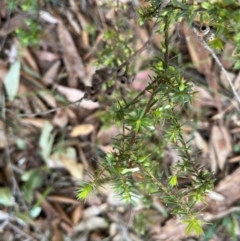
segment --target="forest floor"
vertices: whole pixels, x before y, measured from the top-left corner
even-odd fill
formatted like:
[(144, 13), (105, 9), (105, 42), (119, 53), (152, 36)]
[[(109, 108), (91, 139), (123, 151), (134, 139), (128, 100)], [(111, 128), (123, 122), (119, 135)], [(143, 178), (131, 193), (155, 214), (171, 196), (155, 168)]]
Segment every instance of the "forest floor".
[[(117, 83), (113, 88), (105, 87), (99, 96), (93, 95), (90, 100), (83, 99), (86, 90), (86, 86), (90, 86), (95, 71), (111, 61), (111, 50), (105, 48), (108, 42), (106, 32), (112, 30), (120, 34), (132, 35), (132, 47), (136, 52), (147, 41), (154, 23), (153, 19), (140, 27), (136, 9), (145, 4), (130, 0), (120, 1), (119, 12), (112, 5), (104, 1), (91, 0), (87, 1), (68, 0), (70, 1), (56, 1), (40, 6), (38, 20), (43, 30), (36, 47), (23, 47), (20, 35), (15, 31), (25, 27), (28, 16), (23, 12), (19, 11), (12, 13), (6, 8), (6, 1), (0, 1), (0, 78), (1, 82), (0, 155), (0, 241), (26, 240), (77, 241), (98, 241), (103, 240), (124, 241), (159, 240), (172, 241), (209, 240), (213, 241), (236, 240), (240, 237), (239, 221), (240, 217), (240, 167), (240, 121), (237, 105), (225, 76), (201, 44), (191, 28), (184, 22), (175, 25), (171, 32), (171, 50), (173, 65), (185, 65), (184, 76), (193, 82), (196, 97), (187, 110), (182, 112), (183, 124), (187, 118), (192, 120), (192, 124), (185, 124), (183, 128), (186, 138), (192, 137), (192, 144), (199, 154), (198, 159), (216, 175), (216, 185), (202, 214), (211, 225), (206, 225), (204, 237), (185, 237), (184, 230), (179, 221), (169, 215), (168, 208), (156, 199), (148, 209), (142, 203), (135, 207), (127, 205), (114, 194), (110, 184), (104, 184), (96, 195), (90, 196), (85, 201), (77, 200), (77, 193), (80, 183), (89, 179), (88, 173), (98, 168), (101, 157), (112, 149), (111, 140), (122, 130), (109, 118), (109, 108), (115, 104), (122, 95), (127, 96), (141, 91), (146, 87), (152, 73), (148, 64), (161, 48), (162, 36), (155, 34), (151, 48), (147, 48), (135, 59), (133, 68), (134, 78), (133, 83)], [(234, 70), (231, 54), (235, 47), (230, 43), (226, 43), (219, 57), (234, 84), (237, 91), (240, 86), (240, 74)], [(179, 157), (173, 149), (166, 149), (165, 158), (161, 158), (169, 168)]]

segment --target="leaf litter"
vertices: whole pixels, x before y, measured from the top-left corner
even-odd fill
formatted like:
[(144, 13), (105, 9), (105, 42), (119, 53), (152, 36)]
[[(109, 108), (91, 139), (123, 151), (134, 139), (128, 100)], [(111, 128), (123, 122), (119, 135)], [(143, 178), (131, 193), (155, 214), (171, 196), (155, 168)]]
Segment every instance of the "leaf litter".
[[(0, 200), (1, 204), (0, 221), (6, 222), (6, 226), (2, 225), (0, 231), (5, 240), (14, 240), (14, 234), (18, 234), (22, 240), (27, 237), (33, 240), (40, 240), (47, 234), (46, 240), (58, 241), (67, 236), (72, 240), (98, 240), (106, 238), (110, 235), (112, 240), (143, 240), (133, 229), (133, 222), (142, 209), (140, 201), (135, 208), (127, 206), (113, 194), (112, 187), (103, 185), (102, 195), (88, 197), (85, 203), (76, 199), (76, 193), (80, 181), (89, 180), (86, 171), (94, 173), (101, 151), (112, 150), (111, 139), (119, 130), (114, 123), (109, 122), (108, 109), (111, 101), (104, 99), (99, 101), (82, 100), (85, 94), (85, 87), (91, 85), (90, 77), (96, 70), (95, 62), (99, 51), (105, 40), (104, 34), (105, 28), (112, 28), (111, 22), (117, 21), (117, 15), (114, 9), (105, 9), (99, 2), (89, 1), (86, 6), (88, 11), (81, 10), (78, 1), (70, 0), (63, 15), (55, 5), (53, 11), (46, 9), (40, 10), (40, 18), (46, 28), (46, 32), (40, 42), (40, 48), (24, 47), (21, 57), (17, 52), (16, 42), (11, 34), (17, 29), (25, 26), (25, 15), (18, 13), (7, 20), (8, 11), (4, 1), (0, 1), (0, 13), (3, 20), (0, 27), (0, 38), (6, 38), (6, 44), (1, 44), (4, 54), (0, 62), (1, 83), (5, 89), (5, 96), (2, 89), (0, 94), (6, 97), (1, 104), (2, 111), (7, 110), (1, 117), (0, 134), (1, 161), (0, 176)], [(203, 214), (205, 220), (210, 221), (226, 216), (240, 199), (239, 169), (237, 165), (240, 159), (239, 117), (219, 93), (228, 88), (224, 76), (212, 67), (212, 60), (186, 25), (180, 32), (186, 41), (183, 47), (174, 42), (180, 52), (184, 47), (184, 59), (190, 59), (200, 80), (204, 75), (205, 84), (195, 83), (196, 97), (193, 103), (195, 110), (189, 110), (191, 115), (199, 120), (185, 128), (184, 138), (194, 137), (192, 141), (193, 151), (198, 152), (203, 164), (209, 166), (216, 174), (218, 182), (213, 193), (210, 193), (207, 203), (196, 206), (196, 210), (206, 207)], [(153, 208), (145, 215), (154, 217), (155, 223), (147, 225), (150, 240), (161, 240), (170, 241), (187, 239), (184, 234), (184, 227), (179, 221), (165, 215), (167, 210), (158, 199), (154, 201), (160, 203), (160, 208)], [(144, 51), (135, 66), (136, 80), (130, 88), (139, 93), (147, 84), (151, 71), (141, 69), (145, 60), (151, 58), (152, 52)], [(135, 46), (137, 50), (148, 37), (148, 28), (138, 25), (136, 19), (126, 19), (126, 25), (134, 30), (138, 40)], [(180, 159), (179, 154), (169, 146), (166, 151), (164, 160), (169, 167)], [(231, 67), (230, 53), (233, 48), (229, 43), (224, 49), (223, 62), (226, 67)], [(15, 211), (15, 219), (9, 219), (9, 215), (14, 216), (12, 212), (14, 205), (28, 215), (28, 219), (18, 217)], [(236, 77), (234, 72), (230, 72), (237, 89), (239, 85), (239, 73)], [(161, 35), (154, 38), (155, 47), (160, 49)], [(105, 119), (99, 114), (99, 110), (105, 112)], [(125, 1), (130, 7), (133, 1)], [(223, 85), (216, 82), (219, 77)], [(190, 68), (184, 71), (191, 74)], [(230, 115), (227, 119), (222, 113)], [(11, 161), (7, 165), (6, 157)], [(148, 22), (149, 27), (154, 22)], [(32, 177), (23, 179), (28, 175)]]

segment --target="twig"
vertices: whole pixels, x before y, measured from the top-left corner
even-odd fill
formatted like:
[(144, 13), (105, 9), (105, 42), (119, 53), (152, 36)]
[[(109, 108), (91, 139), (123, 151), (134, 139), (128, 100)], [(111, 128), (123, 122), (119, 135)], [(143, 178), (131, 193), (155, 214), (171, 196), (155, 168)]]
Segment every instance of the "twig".
[(35, 241), (38, 241), (36, 239), (31, 236), (20, 229), (9, 222), (8, 225), (8, 226), (16, 232), (25, 237), (28, 239)]
[(151, 31), (149, 38), (139, 50), (138, 50), (131, 56), (121, 65), (118, 67), (120, 68), (125, 66), (132, 62), (136, 56), (137, 57), (140, 54), (151, 45), (155, 34), (158, 30), (158, 20), (164, 8), (169, 4), (170, 0), (162, 0), (161, 5), (160, 5), (158, 13), (157, 18)]
[(27, 114), (20, 114), (17, 116), (22, 117), (34, 117), (40, 115), (44, 115), (54, 112), (58, 110), (64, 109), (71, 106), (77, 104), (75, 103), (80, 103), (84, 98), (83, 96), (82, 98), (67, 105), (66, 106), (58, 107), (45, 111), (37, 113)]
[(216, 215), (207, 213), (208, 214), (204, 214), (203, 213), (204, 217), (203, 216), (204, 220), (209, 222), (212, 221), (222, 218), (234, 212), (238, 212), (240, 211), (240, 207), (232, 207), (228, 209), (221, 212), (217, 214)]
[(212, 48), (206, 43), (202, 37), (201, 38), (197, 29), (193, 27), (193, 30), (197, 37), (200, 39), (201, 43), (206, 50), (210, 53), (216, 62), (217, 64), (223, 72), (226, 77), (229, 84), (232, 90), (232, 91), (238, 102), (240, 105), (240, 98), (236, 90), (227, 73), (224, 67), (217, 56), (216, 55)]

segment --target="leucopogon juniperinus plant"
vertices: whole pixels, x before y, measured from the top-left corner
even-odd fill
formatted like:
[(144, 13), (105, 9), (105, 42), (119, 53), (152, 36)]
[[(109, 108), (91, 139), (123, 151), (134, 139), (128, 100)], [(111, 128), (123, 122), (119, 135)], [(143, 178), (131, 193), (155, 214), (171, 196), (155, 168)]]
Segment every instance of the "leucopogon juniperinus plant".
[[(194, 28), (194, 32), (213, 53), (214, 59), (215, 51), (221, 50), (224, 44), (223, 36), (234, 41), (236, 48), (234, 52), (236, 57), (239, 49), (239, 23), (240, 17), (239, 4), (235, 1), (205, 1), (199, 4), (192, 2), (174, 0), (170, 1), (148, 0), (148, 6), (139, 10), (139, 22), (143, 23), (150, 19), (156, 19), (148, 40), (141, 48), (121, 62), (116, 71), (129, 65), (142, 51), (151, 46), (154, 35), (159, 33), (164, 36), (161, 52), (152, 62), (152, 68), (154, 75), (146, 88), (135, 96), (130, 98), (121, 97), (111, 109), (110, 113), (113, 120), (121, 126), (122, 132), (113, 139), (114, 152), (107, 153), (100, 163), (101, 168), (92, 175), (92, 180), (82, 183), (78, 193), (78, 198), (83, 199), (96, 190), (104, 183), (111, 183), (117, 195), (128, 203), (135, 205), (141, 200), (158, 197), (171, 208), (171, 213), (179, 217), (186, 225), (186, 235), (193, 231), (198, 235), (202, 234), (204, 221), (199, 218), (199, 211), (193, 208), (197, 202), (204, 202), (207, 192), (212, 189), (215, 180), (213, 174), (206, 168), (200, 165), (191, 151), (190, 141), (184, 140), (181, 116), (179, 110), (190, 104), (194, 96), (191, 82), (183, 77), (181, 72), (169, 61), (169, 47), (170, 41), (169, 30), (174, 24), (183, 20), (187, 22), (189, 27)], [(178, 151), (180, 159), (172, 169), (171, 174), (167, 175), (162, 169), (157, 156), (148, 146), (149, 140), (156, 132), (160, 133), (163, 146), (170, 145)], [(188, 185), (179, 188), (178, 181), (180, 177), (188, 180)], [(239, 68), (239, 60), (236, 60), (235, 68)]]

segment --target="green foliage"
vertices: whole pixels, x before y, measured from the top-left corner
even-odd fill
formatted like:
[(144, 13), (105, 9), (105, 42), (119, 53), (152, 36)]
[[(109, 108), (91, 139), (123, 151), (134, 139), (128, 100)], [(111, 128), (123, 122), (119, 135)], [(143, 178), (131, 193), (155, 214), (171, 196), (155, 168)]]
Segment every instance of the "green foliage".
[(20, 70), (21, 66), (20, 61), (15, 61), (11, 66), (4, 80), (4, 86), (6, 90), (9, 100), (12, 101), (15, 97), (17, 94), (19, 86), (20, 72)]
[(22, 28), (18, 28), (14, 33), (21, 45), (25, 47), (34, 45), (36, 46), (39, 42), (40, 37), (42, 33), (42, 28), (38, 20), (39, 8), (39, 4), (38, 0), (20, 0), (22, 1), (16, 0), (8, 0), (7, 2), (7, 6), (9, 10), (13, 12), (17, 12), (19, 8), (28, 15), (28, 17), (25, 21), (25, 26)]
[[(197, 235), (203, 235), (202, 225), (207, 224), (199, 219), (199, 213), (194, 210), (194, 205), (198, 202), (204, 202), (207, 191), (212, 190), (215, 179), (210, 171), (200, 166), (196, 159), (192, 155), (190, 142), (183, 139), (181, 110), (190, 105), (194, 95), (191, 82), (183, 78), (181, 71), (170, 64), (169, 57), (169, 46), (170, 42), (169, 29), (176, 23), (185, 19), (190, 27), (195, 20), (201, 24), (210, 25), (214, 35), (213, 39), (207, 40), (213, 49), (221, 52), (226, 41), (232, 41), (236, 47), (233, 57), (239, 56), (240, 48), (240, 20), (239, 4), (235, 1), (205, 1), (200, 4), (188, 4), (184, 1), (173, 0), (159, 13), (159, 6), (161, 1), (149, 0), (149, 5), (139, 10), (139, 24), (144, 24), (148, 19), (156, 18), (159, 25), (158, 32), (164, 35), (161, 52), (151, 63), (152, 69), (155, 74), (148, 86), (141, 92), (129, 98), (120, 98), (110, 110), (111, 117), (122, 129), (122, 133), (113, 139), (114, 151), (106, 155), (101, 162), (102, 169), (96, 171), (92, 181), (82, 184), (77, 198), (84, 199), (105, 182), (111, 183), (117, 195), (128, 203), (137, 205), (139, 201), (147, 197), (149, 201), (156, 197), (161, 199), (170, 209), (171, 214), (179, 217), (186, 226), (187, 236), (193, 232)], [(116, 25), (117, 31), (108, 30), (105, 34), (105, 49), (99, 53), (99, 64), (114, 67), (129, 65), (132, 54), (132, 33), (123, 34), (118, 26), (120, 19)], [(164, 148), (167, 144), (179, 152), (179, 160), (170, 172), (164, 165)], [(189, 179), (189, 184), (181, 189), (177, 184), (180, 178)], [(234, 68), (240, 68), (237, 61)]]
[(39, 41), (41, 34), (42, 29), (38, 22), (32, 19), (30, 19), (25, 21), (26, 27), (17, 29), (15, 32), (16, 37), (19, 39), (22, 46), (37, 45)]

